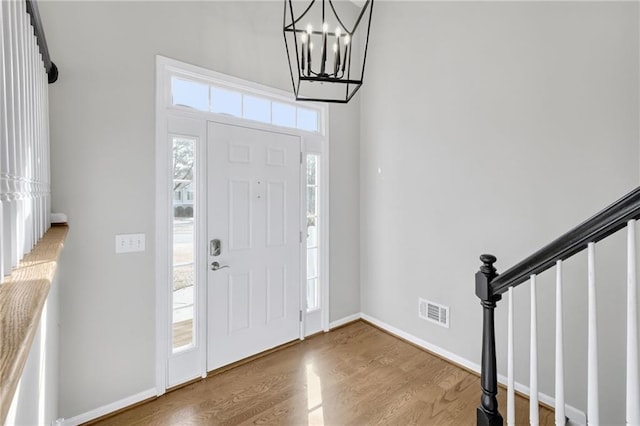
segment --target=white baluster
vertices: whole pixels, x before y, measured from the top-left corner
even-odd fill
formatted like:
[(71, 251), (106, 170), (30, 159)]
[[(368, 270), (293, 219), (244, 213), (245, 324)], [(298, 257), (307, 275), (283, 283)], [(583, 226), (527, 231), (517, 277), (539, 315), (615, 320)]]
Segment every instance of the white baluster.
[(44, 65), (39, 50), (36, 55), (36, 62), (38, 67), (38, 71), (36, 75), (35, 87), (36, 91), (36, 104), (38, 107), (36, 110), (36, 129), (37, 139), (36, 162), (37, 166), (36, 171), (36, 180), (38, 211), (38, 222), (39, 226), (38, 239), (41, 238), (46, 230), (44, 218), (43, 198), (42, 187), (42, 173), (44, 165), (42, 156), (43, 140), (44, 136), (42, 132), (42, 115), (44, 106), (42, 102), (42, 87), (41, 89), (42, 74), (44, 71)]
[(24, 33), (23, 22), (21, 18), (25, 4), (19, 1), (16, 4), (16, 13), (15, 17), (16, 21), (16, 61), (17, 67), (15, 76), (18, 81), (16, 102), (17, 108), (17, 121), (18, 137), (16, 143), (16, 157), (17, 161), (16, 170), (16, 183), (17, 187), (16, 194), (17, 198), (16, 205), (17, 222), (16, 249), (17, 256), (15, 260), (16, 264), (24, 256), (25, 226), (24, 175), (25, 141), (25, 132), (24, 93), (25, 89), (24, 72)]
[(33, 200), (33, 187), (34, 157), (33, 148), (34, 144), (32, 111), (33, 105), (32, 101), (33, 79), (33, 47), (34, 39), (32, 26), (30, 25), (29, 16), (26, 12), (23, 17), (25, 28), (25, 47), (26, 51), (25, 60), (25, 97), (26, 131), (27, 135), (26, 142), (27, 149), (25, 162), (26, 168), (25, 172), (26, 186), (26, 224), (25, 253), (29, 253), (35, 244), (35, 234)]
[(31, 191), (32, 195), (33, 223), (34, 230), (33, 237), (34, 244), (38, 242), (41, 236), (39, 200), (38, 189), (38, 171), (39, 167), (38, 162), (39, 157), (38, 154), (39, 142), (37, 114), (39, 107), (37, 94), (39, 69), (43, 66), (38, 60), (39, 55), (36, 36), (32, 36), (32, 53), (31, 57), (32, 67), (31, 80), (32, 78), (31, 89), (31, 114), (32, 120), (31, 124), (32, 140), (32, 178)]
[(42, 100), (44, 109), (43, 116), (43, 134), (44, 141), (43, 174), (45, 193), (45, 229), (49, 229), (51, 225), (50, 217), (51, 209), (51, 202), (50, 187), (51, 180), (50, 157), (50, 131), (49, 112), (48, 107), (49, 103), (48, 96), (48, 78), (45, 72), (43, 73), (42, 88), (43, 100)]
[(36, 72), (34, 81), (35, 99), (36, 109), (35, 107), (34, 129), (36, 136), (35, 162), (36, 166), (35, 171), (35, 183), (37, 219), (38, 228), (37, 237), (38, 241), (43, 236), (44, 228), (42, 217), (43, 213), (42, 206), (41, 179), (41, 172), (42, 168), (41, 157), (42, 138), (41, 129), (41, 112), (42, 108), (40, 88), (41, 74), (43, 66), (39, 51), (36, 51), (35, 61), (36, 65)]
[(19, 172), (18, 168), (19, 162), (19, 141), (20, 137), (19, 126), (19, 111), (18, 48), (17, 33), (18, 35), (17, 20), (17, 2), (13, 0), (7, 2), (9, 14), (9, 24), (8, 28), (9, 38), (9, 54), (11, 73), (11, 80), (10, 107), (11, 115), (10, 122), (8, 127), (10, 131), (9, 135), (10, 139), (9, 152), (9, 173), (10, 177), (8, 181), (9, 184), (7, 214), (3, 217), (10, 216), (10, 221), (7, 228), (10, 235), (10, 251), (7, 264), (5, 270), (9, 271), (12, 267), (17, 265), (19, 257), (18, 248), (19, 244), (18, 239), (19, 234), (18, 230), (19, 224), (18, 208), (19, 200), (19, 184), (18, 180)]
[(47, 161), (45, 157), (45, 143), (47, 136), (44, 130), (44, 117), (48, 112), (48, 104), (45, 103), (44, 92), (47, 88), (47, 77), (41, 54), (38, 57), (41, 68), (38, 77), (37, 87), (38, 93), (38, 104), (40, 107), (38, 111), (39, 157), (38, 158), (38, 177), (40, 200), (40, 208), (41, 212), (40, 216), (41, 226), (41, 231), (40, 236), (41, 238), (48, 229), (47, 222), (49, 215), (46, 209), (46, 197), (44, 185), (46, 181), (45, 177), (46, 175)]
[(10, 272), (26, 252), (30, 251), (49, 226), (50, 199), (48, 114), (47, 77), (29, 16), (26, 11), (26, 2), (19, 0), (0, 0), (0, 277)]
[(41, 160), (41, 181), (43, 197), (43, 217), (44, 233), (50, 228), (50, 208), (49, 204), (50, 190), (49, 184), (50, 180), (49, 170), (50, 166), (49, 149), (49, 128), (48, 121), (49, 117), (48, 88), (48, 77), (43, 67), (41, 74), (40, 90), (41, 98), (41, 131), (42, 137)]
[(4, 185), (7, 178), (8, 170), (8, 148), (7, 121), (6, 117), (7, 105), (6, 107), (7, 96), (5, 86), (7, 78), (5, 71), (6, 54), (4, 48), (6, 38), (5, 33), (7, 26), (5, 22), (5, 3), (0, 1), (0, 283), (5, 275), (4, 266), (4, 255), (6, 248), (6, 237), (4, 233), (4, 223), (5, 219), (3, 214), (4, 196), (5, 189)]
[(30, 241), (29, 216), (29, 196), (28, 189), (29, 185), (28, 181), (29, 173), (29, 147), (28, 116), (28, 54), (29, 50), (28, 41), (28, 31), (31, 27), (26, 21), (26, 2), (21, 2), (20, 23), (22, 27), (21, 42), (21, 63), (22, 93), (21, 103), (22, 109), (22, 152), (21, 189), (21, 194), (23, 213), (22, 223), (23, 227), (22, 247), (21, 248), (22, 256), (31, 250), (29, 246)]
[(511, 426), (515, 425), (515, 395), (514, 388), (515, 390), (514, 381), (515, 381), (514, 374), (514, 328), (513, 305), (513, 287), (509, 287), (508, 294), (508, 355), (507, 357), (508, 365), (507, 369), (508, 373), (507, 396), (507, 425)]
[(32, 58), (33, 64), (33, 72), (32, 95), (33, 109), (32, 113), (33, 121), (32, 125), (33, 127), (32, 131), (34, 140), (33, 145), (34, 152), (33, 157), (33, 182), (32, 186), (34, 205), (34, 219), (35, 229), (34, 238), (37, 243), (43, 235), (43, 229), (41, 217), (42, 213), (40, 206), (40, 189), (39, 185), (40, 165), (40, 153), (41, 135), (39, 132), (39, 112), (42, 107), (39, 96), (40, 74), (43, 68), (43, 64), (40, 57), (39, 48), (37, 44), (37, 39), (34, 35), (33, 54)]
[(537, 340), (537, 324), (536, 275), (530, 275), (531, 302), (530, 341), (530, 425), (535, 426), (539, 425), (538, 390), (538, 383)]
[(2, 130), (6, 141), (1, 148), (0, 167), (0, 203), (2, 210), (3, 221), (1, 230), (4, 250), (0, 260), (4, 274), (9, 274), (11, 270), (12, 246), (13, 248), (11, 228), (12, 220), (11, 211), (12, 207), (11, 184), (11, 173), (13, 166), (14, 147), (13, 126), (13, 106), (12, 101), (13, 86), (12, 39), (11, 6), (9, 2), (1, 2), (3, 9), (2, 25), (0, 29), (4, 34), (2, 59), (4, 71), (4, 78), (2, 82), (5, 95), (0, 99), (5, 126)]
[(637, 324), (638, 318), (637, 305), (638, 301), (637, 296), (636, 247), (636, 220), (629, 220), (627, 228), (627, 340), (626, 363), (627, 369), (626, 380), (626, 424), (636, 426), (640, 425), (640, 391), (639, 376), (638, 353), (638, 328)]
[(33, 157), (34, 171), (33, 175), (34, 207), (35, 229), (35, 242), (39, 241), (42, 235), (42, 230), (40, 217), (41, 213), (39, 206), (39, 181), (38, 177), (39, 173), (39, 152), (40, 136), (38, 132), (39, 127), (38, 112), (41, 107), (38, 96), (39, 86), (39, 70), (43, 66), (39, 58), (39, 51), (36, 38), (34, 38), (33, 63), (34, 68), (33, 73), (32, 97), (33, 101), (33, 117), (34, 153)]
[(564, 390), (564, 350), (563, 327), (563, 299), (562, 260), (556, 261), (556, 307), (555, 362), (555, 425), (566, 425)]
[(19, 22), (21, 29), (20, 39), (21, 45), (20, 51), (21, 71), (21, 122), (22, 127), (21, 148), (21, 171), (20, 175), (21, 179), (20, 184), (22, 215), (21, 219), (22, 233), (20, 252), (22, 257), (31, 250), (30, 241), (30, 215), (29, 182), (29, 150), (30, 144), (28, 128), (29, 127), (28, 106), (28, 88), (29, 82), (28, 77), (29, 31), (33, 29), (28, 22), (28, 16), (26, 12), (26, 2), (19, 2), (20, 9)]
[[(36, 159), (35, 110), (35, 69), (36, 65), (35, 56), (35, 50), (37, 46), (37, 41), (32, 29), (29, 33), (28, 46), (29, 46), (28, 67), (28, 102), (29, 132), (29, 189), (29, 198), (30, 206), (29, 210), (30, 220), (30, 229), (29, 250), (33, 249), (38, 239), (37, 236), (38, 229), (37, 224), (37, 212), (35, 200), (35, 181)], [(29, 22), (29, 15), (25, 17)]]
[(45, 144), (47, 136), (44, 131), (44, 126), (45, 114), (49, 112), (44, 103), (44, 90), (42, 82), (44, 71), (42, 71), (40, 75), (38, 87), (39, 89), (39, 103), (41, 106), (39, 113), (40, 151), (39, 149), (39, 185), (41, 197), (41, 208), (42, 234), (48, 229), (47, 222), (49, 215), (49, 213), (46, 208), (46, 196), (45, 192), (46, 190), (44, 186), (46, 181), (46, 149)]
[(588, 244), (588, 346), (588, 362), (587, 385), (587, 424), (591, 426), (599, 426), (598, 361), (597, 328), (597, 314), (595, 268), (595, 244), (592, 242)]

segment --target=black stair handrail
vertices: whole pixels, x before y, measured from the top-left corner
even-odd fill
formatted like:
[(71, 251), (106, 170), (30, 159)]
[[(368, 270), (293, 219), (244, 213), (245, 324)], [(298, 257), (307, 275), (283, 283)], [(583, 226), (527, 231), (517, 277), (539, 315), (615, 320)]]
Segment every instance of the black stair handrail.
[(497, 303), (510, 287), (515, 287), (527, 281), (531, 275), (538, 274), (552, 267), (559, 260), (565, 260), (587, 248), (588, 244), (597, 242), (624, 228), (629, 220), (640, 219), (640, 186), (571, 230), (499, 275), (493, 265), (496, 261), (496, 256), (485, 254), (479, 257), (483, 264), (475, 275), (476, 295), (480, 298), (483, 312), (482, 358), (481, 365), (481, 384), (482, 392), (480, 404), (477, 409), (477, 424), (484, 426), (497, 426), (503, 424), (503, 419), (498, 409), (497, 394), (497, 379), (494, 312)]
[(30, 19), (39, 48), (44, 64), (45, 70), (48, 76), (48, 83), (51, 84), (57, 81), (58, 77), (58, 68), (51, 60), (40, 15), (36, 0), (25, 0), (27, 13), (30, 15)]
[(541, 273), (553, 266), (557, 260), (565, 260), (585, 249), (590, 242), (597, 242), (624, 228), (629, 220), (640, 218), (640, 186), (582, 223), (525, 259), (492, 280), (490, 284), (492, 294), (502, 294), (507, 291), (509, 287), (515, 287), (529, 279), (531, 275)]

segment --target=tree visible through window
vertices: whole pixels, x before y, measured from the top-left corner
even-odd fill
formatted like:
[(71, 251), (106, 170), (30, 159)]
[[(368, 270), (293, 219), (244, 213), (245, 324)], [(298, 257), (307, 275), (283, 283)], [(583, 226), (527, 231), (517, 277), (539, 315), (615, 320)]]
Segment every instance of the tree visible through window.
[(172, 299), (173, 310), (172, 321), (173, 326), (172, 341), (172, 347), (174, 351), (191, 346), (194, 342), (194, 284), (195, 280), (194, 259), (194, 213), (195, 209), (194, 184), (195, 160), (195, 139), (174, 136), (173, 141), (173, 179), (172, 183), (173, 197), (173, 239), (172, 280), (173, 284)]

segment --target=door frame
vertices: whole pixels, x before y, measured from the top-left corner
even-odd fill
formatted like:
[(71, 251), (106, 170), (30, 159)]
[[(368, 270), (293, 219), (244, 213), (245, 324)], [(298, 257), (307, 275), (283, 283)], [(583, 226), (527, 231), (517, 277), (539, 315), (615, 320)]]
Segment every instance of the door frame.
[[(197, 180), (206, 183), (205, 167), (197, 165), (206, 157), (206, 129), (208, 121), (242, 126), (300, 136), (302, 155), (315, 154), (321, 159), (320, 170), (319, 211), (323, 218), (319, 234), (321, 263), (319, 269), (320, 279), (321, 327), (325, 332), (329, 330), (329, 230), (329, 141), (328, 104), (304, 103), (320, 113), (319, 133), (312, 133), (292, 128), (286, 128), (235, 117), (171, 105), (171, 77), (176, 76), (211, 84), (230, 87), (239, 91), (293, 104), (295, 100), (291, 93), (209, 70), (158, 55), (156, 59), (156, 166), (155, 239), (156, 327), (156, 356), (155, 371), (157, 396), (164, 394), (168, 386), (168, 364), (172, 356), (171, 339), (171, 298), (169, 282), (170, 277), (172, 217), (169, 208), (172, 198), (170, 187), (172, 175), (170, 136), (174, 134), (197, 137), (201, 142), (196, 149)], [(206, 271), (207, 259), (202, 239), (199, 235), (195, 240), (196, 248), (195, 252), (197, 289), (200, 293), (195, 301), (197, 314), (196, 338), (198, 342), (197, 355), (198, 375), (203, 378), (207, 376), (206, 353), (207, 349), (206, 292)], [(196, 229), (206, 229), (206, 185), (196, 183)], [(306, 303), (306, 245), (303, 240), (300, 248), (301, 294), (301, 308)], [(300, 180), (300, 207), (301, 231), (306, 220), (306, 168), (301, 167)], [(300, 325), (300, 339), (305, 338), (305, 314)], [(193, 123), (182, 130), (180, 125), (172, 127), (171, 123)]]

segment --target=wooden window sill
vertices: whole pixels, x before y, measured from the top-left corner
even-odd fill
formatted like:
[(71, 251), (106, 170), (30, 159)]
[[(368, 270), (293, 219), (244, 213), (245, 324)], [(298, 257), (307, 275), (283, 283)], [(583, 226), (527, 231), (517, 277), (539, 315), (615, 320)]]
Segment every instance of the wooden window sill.
[(4, 424), (5, 420), (29, 353), (52, 282), (54, 278), (58, 262), (68, 230), (68, 225), (51, 227), (33, 249), (3, 281), (0, 285), (0, 424)]

